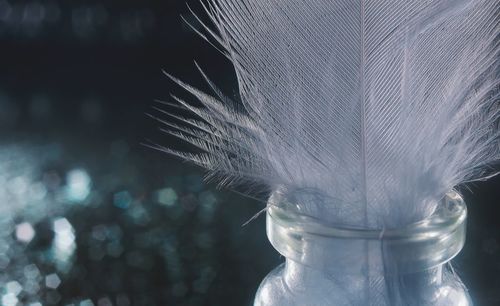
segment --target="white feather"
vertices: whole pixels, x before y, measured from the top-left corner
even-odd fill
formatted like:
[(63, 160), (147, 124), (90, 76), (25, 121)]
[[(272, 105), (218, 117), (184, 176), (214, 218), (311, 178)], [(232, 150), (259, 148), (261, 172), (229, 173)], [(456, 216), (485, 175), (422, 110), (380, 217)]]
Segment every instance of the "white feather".
[(217, 34), (205, 25), (206, 38), (219, 45), (225, 55), (231, 59), (237, 76), (242, 107), (225, 96), (209, 81), (216, 96), (206, 94), (172, 77), (179, 84), (201, 101), (205, 107), (197, 108), (179, 99), (183, 106), (198, 116), (199, 120), (185, 119), (186, 127), (170, 126), (178, 130), (175, 134), (202, 149), (206, 153), (196, 154), (180, 153), (168, 148), (164, 150), (192, 161), (223, 177), (225, 184), (244, 179), (266, 184), (271, 188), (283, 188), (292, 193), (305, 193), (309, 189), (322, 196), (322, 207), (309, 207), (305, 196), (302, 209), (327, 219), (353, 226), (374, 227), (395, 227), (422, 219), (432, 213), (438, 200), (456, 185), (492, 175), (488, 167), (499, 158), (500, 150), (498, 125), (499, 117), (499, 9), (497, 1), (485, 0), (376, 1), (330, 0), (301, 1), (289, 0), (212, 0), (204, 7), (217, 28)]

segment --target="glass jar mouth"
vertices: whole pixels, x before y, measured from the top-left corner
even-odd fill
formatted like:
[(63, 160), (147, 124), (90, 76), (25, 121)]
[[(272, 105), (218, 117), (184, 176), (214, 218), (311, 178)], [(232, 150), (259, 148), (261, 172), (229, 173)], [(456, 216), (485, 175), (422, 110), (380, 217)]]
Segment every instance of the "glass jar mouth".
[[(467, 212), (465, 203), (460, 195), (455, 191), (449, 191), (440, 202), (435, 212), (426, 219), (398, 229), (380, 229), (380, 230), (339, 227), (324, 223), (319, 220), (303, 214), (293, 209), (286, 209), (289, 206), (269, 205), (267, 212), (267, 235), (272, 244), (283, 256), (308, 265), (315, 265), (323, 260), (328, 261), (329, 254), (335, 253), (334, 260), (346, 259), (349, 263), (348, 257), (367, 248), (367, 243), (372, 248), (381, 249), (381, 259), (384, 263), (391, 262), (392, 268), (401, 273), (409, 273), (429, 269), (449, 261), (459, 253), (465, 242), (465, 232)], [(322, 252), (321, 248), (330, 249)]]

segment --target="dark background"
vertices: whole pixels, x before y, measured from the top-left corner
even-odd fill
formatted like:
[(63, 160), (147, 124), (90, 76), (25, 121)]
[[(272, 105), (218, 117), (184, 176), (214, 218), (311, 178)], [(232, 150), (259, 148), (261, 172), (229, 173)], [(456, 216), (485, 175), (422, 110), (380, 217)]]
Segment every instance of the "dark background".
[[(197, 61), (214, 81), (232, 96), (236, 95), (236, 86), (230, 64), (182, 22), (180, 14), (191, 20), (186, 2), (201, 13), (198, 1), (173, 0), (155, 1), (0, 1), (0, 190), (0, 305), (28, 305), (39, 302), (44, 305), (239, 305), (250, 305), (258, 285), (265, 275), (282, 260), (266, 241), (263, 215), (243, 228), (244, 223), (263, 208), (264, 204), (227, 191), (216, 190), (215, 186), (203, 182), (201, 170), (142, 145), (149, 142), (183, 148), (177, 140), (160, 132), (161, 124), (144, 114), (162, 115), (152, 108), (159, 105), (155, 100), (169, 100), (169, 92), (183, 92), (162, 74), (162, 69), (197, 86), (204, 87), (192, 60)], [(498, 220), (500, 179), (496, 178), (484, 183), (476, 183), (462, 189), (469, 206), (468, 243), (455, 262), (455, 268), (462, 277), (477, 305), (500, 305), (500, 224)]]

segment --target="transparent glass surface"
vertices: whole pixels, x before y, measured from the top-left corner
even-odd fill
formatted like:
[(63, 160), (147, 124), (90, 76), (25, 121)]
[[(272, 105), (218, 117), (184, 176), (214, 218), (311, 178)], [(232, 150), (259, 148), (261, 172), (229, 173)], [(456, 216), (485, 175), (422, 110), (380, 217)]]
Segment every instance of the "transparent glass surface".
[(257, 292), (254, 305), (258, 306), (271, 305), (299, 305), (303, 306), (330, 305), (417, 305), (449, 306), (453, 305), (464, 306), (471, 305), (466, 289), (454, 272), (449, 262), (461, 249), (465, 241), (465, 229), (467, 213), (465, 203), (457, 193), (453, 191), (446, 195), (432, 216), (425, 220), (397, 230), (369, 230), (342, 228), (324, 224), (316, 219), (301, 214), (288, 205), (270, 205), (267, 216), (267, 234), (271, 243), (286, 259), (285, 263), (276, 268), (265, 278)]

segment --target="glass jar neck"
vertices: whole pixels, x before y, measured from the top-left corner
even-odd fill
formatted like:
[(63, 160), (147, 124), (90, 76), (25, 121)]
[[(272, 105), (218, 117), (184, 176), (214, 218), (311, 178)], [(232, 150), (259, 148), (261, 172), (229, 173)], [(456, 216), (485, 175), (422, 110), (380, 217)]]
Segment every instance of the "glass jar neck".
[(451, 260), (463, 247), (465, 240), (465, 229), (467, 213), (465, 203), (457, 192), (452, 191), (445, 196), (432, 216), (423, 221), (409, 225), (404, 228), (392, 230), (368, 230), (336, 227), (323, 223), (319, 220), (299, 213), (292, 209), (293, 205), (269, 205), (267, 215), (267, 235), (272, 245), (286, 258), (306, 266), (330, 273), (374, 275), (403, 274), (425, 271), (439, 266)]
[(338, 305), (363, 305), (461, 305), (454, 302), (460, 301), (469, 306), (466, 293), (458, 279), (445, 266), (461, 249), (465, 241), (465, 222), (467, 213), (465, 204), (460, 196), (455, 192), (449, 192), (439, 205), (434, 214), (424, 221), (412, 224), (404, 228), (392, 230), (369, 230), (335, 227), (300, 213), (293, 209), (293, 205), (272, 205), (268, 207), (267, 218), (267, 235), (273, 246), (287, 259), (281, 271), (283, 283), (297, 301), (305, 300), (310, 301), (308, 297), (315, 296), (319, 306), (325, 304), (322, 300), (335, 300)]

